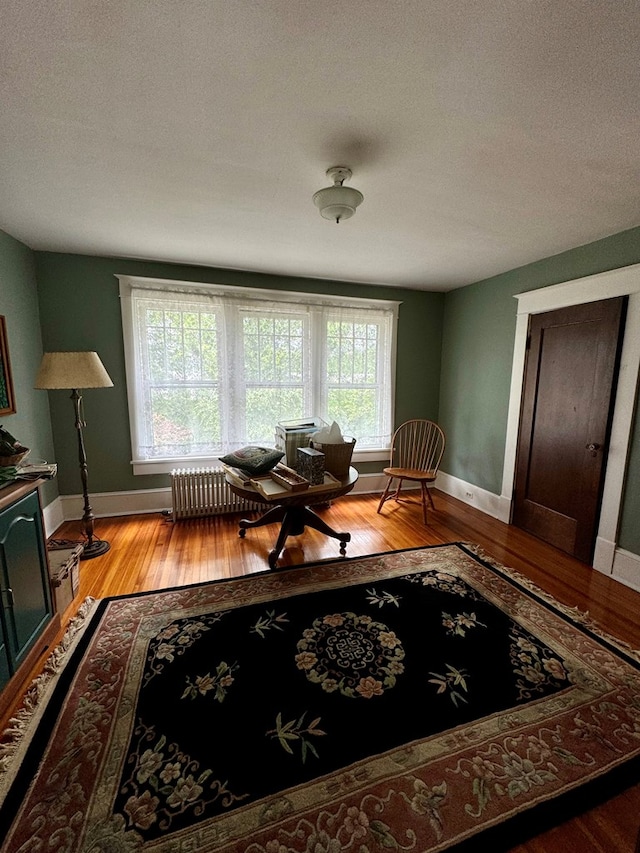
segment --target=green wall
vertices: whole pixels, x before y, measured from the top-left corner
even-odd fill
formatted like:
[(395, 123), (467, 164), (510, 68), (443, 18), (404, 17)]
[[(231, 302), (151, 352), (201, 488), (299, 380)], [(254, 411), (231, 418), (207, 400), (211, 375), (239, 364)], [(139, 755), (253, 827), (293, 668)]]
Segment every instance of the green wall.
[[(123, 274), (294, 291), (333, 293), (363, 298), (379, 298), (400, 301), (398, 333), (396, 404), (396, 423), (411, 417), (437, 417), (440, 379), (440, 358), (444, 294), (342, 283), (137, 261), (39, 252), (36, 256), (36, 271), (39, 294), (43, 344), (45, 351), (96, 350), (114, 382), (114, 388), (84, 391), (86, 425), (85, 439), (89, 468), (89, 488), (92, 493), (157, 488), (169, 485), (168, 475), (133, 475), (131, 471), (131, 453), (122, 333), (117, 274)], [(56, 440), (56, 459), (59, 465), (58, 481), (61, 494), (77, 494), (79, 490), (76, 442), (71, 405), (66, 392), (49, 392), (53, 430)], [(381, 469), (381, 464), (368, 463), (358, 466), (362, 473)]]
[[(449, 438), (442, 468), (448, 473), (498, 495), (501, 491), (517, 306), (516, 294), (640, 262), (640, 228), (635, 228), (448, 293), (445, 301), (439, 419)], [(636, 412), (636, 428), (629, 463), (619, 541), (620, 547), (640, 555), (640, 439)]]
[[(44, 487), (45, 506), (59, 494), (78, 494), (80, 490), (73, 412), (67, 393), (35, 391), (32, 386), (43, 350), (97, 349), (115, 384), (113, 389), (86, 390), (84, 400), (88, 426), (85, 435), (90, 466), (89, 486), (92, 493), (164, 487), (169, 482), (166, 475), (133, 476), (132, 471), (117, 273), (300, 291), (337, 293), (364, 298), (375, 297), (401, 301), (397, 359), (396, 424), (413, 416), (437, 418), (447, 431), (448, 445), (443, 470), (498, 495), (501, 485), (517, 303), (514, 294), (640, 262), (640, 227), (445, 294), (424, 292), (119, 259), (35, 252), (0, 231), (0, 314), (6, 315), (18, 412), (2, 419), (5, 426), (32, 449), (32, 458), (59, 462), (59, 477)], [(621, 548), (640, 555), (640, 418), (637, 414), (629, 461), (619, 541)], [(359, 465), (363, 473), (379, 470), (380, 464)]]
[[(49, 462), (55, 461), (54, 447), (50, 421), (47, 393), (32, 388), (42, 355), (41, 336), (34, 254), (25, 246), (0, 230), (0, 315), (5, 315), (17, 413), (0, 417), (1, 424), (24, 445), (32, 449), (28, 461), (45, 460)], [(43, 504), (49, 504), (57, 495), (57, 483), (54, 479), (43, 487)]]

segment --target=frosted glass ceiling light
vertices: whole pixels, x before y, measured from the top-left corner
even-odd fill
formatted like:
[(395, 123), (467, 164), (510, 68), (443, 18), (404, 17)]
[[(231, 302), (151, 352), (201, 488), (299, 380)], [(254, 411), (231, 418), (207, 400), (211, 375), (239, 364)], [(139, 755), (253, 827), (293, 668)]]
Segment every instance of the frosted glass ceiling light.
[(335, 221), (337, 223), (354, 215), (357, 207), (363, 200), (362, 193), (353, 188), (343, 186), (343, 182), (351, 178), (352, 174), (351, 170), (346, 167), (339, 166), (329, 168), (326, 173), (327, 177), (334, 181), (333, 186), (324, 188), (316, 192), (313, 196), (313, 202), (318, 208), (323, 218)]

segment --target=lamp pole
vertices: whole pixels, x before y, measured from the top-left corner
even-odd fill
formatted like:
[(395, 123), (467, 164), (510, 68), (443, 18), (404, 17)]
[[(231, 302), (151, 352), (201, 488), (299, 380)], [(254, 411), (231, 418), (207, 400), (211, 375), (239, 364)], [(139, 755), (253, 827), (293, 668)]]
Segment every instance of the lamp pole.
[(75, 425), (77, 430), (79, 459), (84, 507), (82, 522), (87, 542), (84, 547), (81, 559), (90, 559), (106, 553), (111, 546), (107, 541), (94, 539), (94, 514), (89, 501), (88, 486), (88, 469), (83, 434), (83, 429), (86, 425), (82, 417), (81, 408), (82, 396), (78, 389), (73, 389), (71, 396), (74, 405), (75, 417)]

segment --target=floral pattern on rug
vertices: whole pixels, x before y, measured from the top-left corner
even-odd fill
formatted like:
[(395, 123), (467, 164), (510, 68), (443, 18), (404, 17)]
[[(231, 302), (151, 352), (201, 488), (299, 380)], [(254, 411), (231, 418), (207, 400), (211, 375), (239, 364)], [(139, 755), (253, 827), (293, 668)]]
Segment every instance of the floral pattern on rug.
[(638, 654), (615, 642), (574, 611), (558, 606), (515, 573), (480, 558), (460, 545), (449, 545), (314, 566), (103, 602), (86, 633), (86, 642), (68, 662), (69, 688), (52, 699), (54, 713), (43, 715), (46, 738), (21, 756), (14, 785), (0, 810), (0, 835), (5, 837), (3, 853), (44, 849), (83, 853), (174, 853), (328, 853), (351, 849), (360, 853), (388, 850), (443, 851), (499, 825), (509, 830), (516, 815), (538, 827), (584, 784), (600, 785), (606, 796), (610, 771), (626, 772), (635, 781), (640, 757), (640, 681)]
[(222, 618), (220, 613), (211, 613), (196, 619), (185, 619), (173, 621), (161, 629), (149, 644), (148, 660), (147, 669), (144, 676), (145, 683), (161, 673), (166, 665), (174, 662), (177, 656), (184, 654), (185, 650), (199, 640), (204, 632), (208, 630)]
[(309, 681), (320, 685), (325, 692), (331, 693), (337, 690), (343, 695), (352, 698), (359, 697), (369, 699), (379, 695), (396, 684), (397, 677), (404, 672), (403, 660), (405, 653), (398, 637), (385, 624), (375, 621), (368, 615), (358, 615), (349, 612), (326, 615), (316, 619), (311, 627), (304, 630), (303, 637), (297, 644), (296, 666), (305, 672)]
[(217, 778), (211, 768), (203, 768), (187, 754), (183, 753), (176, 743), (167, 743), (165, 736), (158, 737), (152, 727), (148, 728), (141, 724), (136, 727), (132, 744), (127, 760), (128, 774), (122, 783), (121, 792), (126, 798), (123, 810), (127, 818), (127, 826), (142, 830), (149, 830), (154, 824), (163, 832), (169, 832), (176, 819), (186, 814), (198, 817), (212, 803), (219, 802), (228, 807), (247, 798), (247, 794), (236, 795), (228, 789), (226, 783)]
[(511, 633), (511, 649), (510, 654), (518, 691), (518, 699), (530, 699), (536, 694), (543, 693), (548, 685), (560, 686), (567, 681), (568, 676), (564, 666), (557, 656), (549, 653), (549, 649), (543, 644), (535, 639), (518, 624), (514, 622)]

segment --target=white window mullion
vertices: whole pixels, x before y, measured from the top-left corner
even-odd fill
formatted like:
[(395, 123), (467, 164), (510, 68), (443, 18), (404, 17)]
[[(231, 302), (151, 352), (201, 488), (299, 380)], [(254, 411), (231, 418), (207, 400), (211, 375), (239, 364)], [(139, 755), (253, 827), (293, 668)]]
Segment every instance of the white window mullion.
[(378, 332), (380, 337), (377, 355), (376, 371), (379, 379), (378, 390), (377, 409), (378, 407), (377, 419), (382, 432), (381, 437), (391, 433), (391, 424), (389, 423), (390, 401), (388, 398), (389, 354), (388, 356), (389, 348), (387, 338), (387, 323), (379, 323)]
[(133, 309), (135, 314), (136, 330), (136, 340), (139, 356), (139, 361), (143, 366), (136, 384), (138, 388), (137, 403), (139, 416), (137, 420), (139, 427), (137, 431), (137, 439), (134, 451), (140, 457), (145, 455), (153, 443), (151, 387), (151, 378), (149, 368), (149, 358), (148, 339), (144, 333), (146, 329), (146, 310), (144, 301), (136, 298), (133, 303)]
[(308, 409), (307, 415), (312, 416), (318, 415), (326, 420), (327, 414), (327, 367), (325, 310), (316, 306), (311, 308), (309, 312), (309, 375), (307, 383), (308, 393), (307, 403)]
[[(147, 345), (142, 336), (138, 314), (138, 305), (136, 300), (130, 297), (122, 302), (123, 322), (126, 315), (133, 329), (133, 335), (125, 337), (125, 358), (127, 366), (127, 382), (130, 417), (132, 451), (134, 458), (142, 458), (144, 454), (143, 447), (149, 444), (146, 427), (147, 421), (146, 413), (149, 409), (148, 398), (148, 387), (141, 372), (134, 369), (135, 364), (143, 365), (147, 363), (144, 356), (143, 347)], [(128, 349), (130, 353), (127, 358)]]
[(245, 443), (246, 428), (245, 415), (246, 398), (244, 360), (244, 343), (242, 329), (242, 321), (238, 305), (232, 302), (226, 302), (224, 308), (224, 337), (222, 350), (218, 355), (224, 366), (224, 372), (221, 384), (221, 403), (224, 407), (223, 426), (223, 442), (226, 447), (237, 448)]

